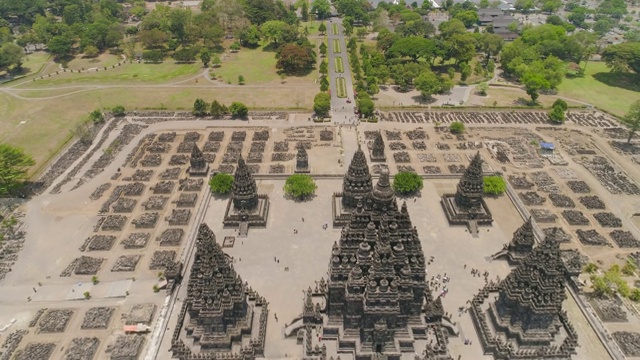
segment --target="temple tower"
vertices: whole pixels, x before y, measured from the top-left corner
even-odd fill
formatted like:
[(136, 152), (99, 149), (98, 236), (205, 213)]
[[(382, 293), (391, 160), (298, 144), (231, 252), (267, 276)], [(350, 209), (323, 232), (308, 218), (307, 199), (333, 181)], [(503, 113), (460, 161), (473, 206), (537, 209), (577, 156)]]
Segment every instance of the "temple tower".
[(190, 166), (188, 170), (189, 175), (194, 176), (207, 176), (209, 169), (209, 165), (204, 158), (202, 151), (194, 144), (191, 154), (190, 161)]
[(344, 176), (342, 198), (342, 206), (346, 208), (355, 208), (358, 202), (370, 194), (372, 187), (372, 181), (365, 155), (359, 144), (358, 147), (352, 159), (347, 172)]
[(306, 150), (304, 146), (299, 144), (296, 156), (296, 167), (294, 172), (297, 173), (308, 173), (310, 172), (308, 160), (308, 155)]
[(239, 211), (240, 209), (251, 210), (257, 206), (258, 202), (257, 185), (243, 159), (241, 155), (238, 160), (236, 172), (235, 171), (232, 187), (232, 196), (234, 208)]
[(373, 143), (371, 146), (370, 153), (371, 161), (386, 161), (385, 150), (385, 146), (380, 130), (375, 135)]
[(510, 265), (519, 265), (523, 260), (532, 250), (535, 243), (535, 236), (533, 230), (533, 226), (531, 216), (520, 228), (518, 228), (514, 233), (511, 242), (507, 245), (499, 252), (492, 256), (494, 259), (501, 258), (506, 258)]
[(456, 205), (460, 208), (472, 212), (476, 212), (480, 210), (484, 189), (482, 166), (482, 161), (479, 152), (477, 152), (466, 169), (462, 177), (457, 186), (457, 190), (455, 196)]

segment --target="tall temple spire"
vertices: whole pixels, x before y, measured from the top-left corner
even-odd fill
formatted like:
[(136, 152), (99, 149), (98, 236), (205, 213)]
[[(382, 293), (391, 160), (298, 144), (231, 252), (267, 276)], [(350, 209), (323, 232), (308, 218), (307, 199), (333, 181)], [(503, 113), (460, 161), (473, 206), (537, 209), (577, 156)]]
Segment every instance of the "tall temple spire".
[(390, 181), (389, 177), (390, 177), (389, 171), (386, 167), (380, 170), (380, 177), (375, 187), (372, 192), (372, 199), (379, 207), (381, 209), (385, 207), (390, 208), (392, 204), (395, 200), (395, 195), (393, 189), (391, 188)]
[(527, 255), (530, 254), (535, 244), (535, 237), (533, 229), (532, 219), (530, 216), (529, 219), (519, 228), (513, 233), (513, 237), (509, 244), (505, 244), (502, 250), (491, 256), (495, 259), (500, 258), (506, 258), (511, 265), (519, 265)]
[(347, 172), (344, 177), (343, 186), (342, 205), (347, 208), (355, 208), (358, 202), (370, 194), (372, 187), (372, 182), (366, 158), (359, 144), (358, 148), (354, 154)]
[(192, 176), (206, 176), (209, 171), (209, 166), (204, 157), (202, 152), (195, 143), (191, 153), (190, 162), (190, 166), (187, 172)]
[(241, 155), (238, 160), (236, 172), (235, 171), (232, 187), (232, 198), (235, 209), (247, 209), (249, 210), (255, 208), (258, 203), (257, 185), (251, 174), (249, 169), (246, 165), (244, 160)]
[(304, 145), (300, 144), (298, 146), (296, 157), (296, 167), (294, 171), (296, 173), (309, 173), (310, 171), (309, 169), (308, 154)]
[(373, 143), (371, 147), (370, 156), (372, 161), (386, 161), (385, 151), (385, 145), (380, 131), (375, 133)]
[(479, 207), (481, 202), (484, 191), (484, 186), (482, 168), (482, 160), (478, 151), (466, 169), (462, 177), (457, 186), (456, 198), (456, 202), (459, 207), (470, 209), (475, 209)]

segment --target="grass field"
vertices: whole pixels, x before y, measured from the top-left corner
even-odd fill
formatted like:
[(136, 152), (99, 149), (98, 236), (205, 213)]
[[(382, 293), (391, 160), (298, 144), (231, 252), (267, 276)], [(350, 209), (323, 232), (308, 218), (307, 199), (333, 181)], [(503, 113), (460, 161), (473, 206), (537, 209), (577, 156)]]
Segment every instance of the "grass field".
[(130, 63), (125, 63), (121, 66), (112, 69), (79, 73), (70, 73), (68, 72), (50, 75), (51, 77), (45, 76), (44, 79), (25, 83), (20, 86), (24, 88), (38, 88), (44, 86), (75, 85), (91, 84), (102, 85), (125, 84), (156, 83), (160, 83), (170, 81), (176, 81), (196, 74), (200, 71), (202, 66), (200, 63), (188, 64), (176, 64), (170, 60), (160, 64)]
[(77, 70), (95, 68), (99, 68), (110, 67), (118, 63), (119, 58), (117, 55), (107, 54), (106, 53), (100, 55), (95, 58), (83, 58), (78, 56), (68, 63), (67, 66), (70, 69)]
[(343, 58), (341, 57), (337, 57), (334, 59), (335, 63), (336, 72), (341, 73), (345, 72), (344, 71)]
[(346, 81), (344, 77), (338, 77), (336, 80), (337, 97), (341, 98), (345, 98), (347, 96), (346, 89)]
[(617, 115), (621, 116), (625, 114), (629, 109), (630, 104), (640, 99), (640, 75), (628, 73), (611, 73), (605, 63), (601, 62), (588, 62), (584, 77), (569, 79), (565, 78), (558, 88), (559, 95), (590, 103), (598, 107)]
[[(530, 101), (530, 96), (522, 89), (507, 87), (498, 87), (490, 86), (487, 92), (487, 96), (477, 98), (483, 106), (492, 107), (495, 101), (497, 106), (527, 106), (528, 101)], [(541, 94), (536, 102), (545, 107), (550, 107), (558, 97), (550, 95), (545, 95)], [(569, 106), (582, 106), (582, 104), (568, 100), (566, 100)]]
[(333, 50), (335, 54), (337, 54), (341, 53), (341, 45), (339, 40), (337, 39), (333, 39)]
[(333, 23), (335, 24), (332, 24), (332, 29), (333, 35), (338, 35), (339, 33), (337, 24)]

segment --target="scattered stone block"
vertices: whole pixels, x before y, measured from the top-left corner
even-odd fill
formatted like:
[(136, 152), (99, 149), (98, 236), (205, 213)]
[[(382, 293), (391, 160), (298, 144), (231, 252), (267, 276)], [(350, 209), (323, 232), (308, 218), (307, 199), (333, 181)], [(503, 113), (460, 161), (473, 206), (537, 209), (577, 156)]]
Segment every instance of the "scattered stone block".
[(411, 160), (409, 153), (405, 151), (403, 151), (399, 152), (393, 153), (393, 156), (396, 163), (409, 163)]
[(158, 239), (160, 242), (160, 246), (179, 246), (184, 234), (184, 230), (180, 228), (169, 228), (164, 231)]
[(534, 183), (533, 183), (527, 179), (526, 175), (519, 176), (513, 175), (509, 175), (508, 180), (513, 187), (514, 189), (527, 190), (532, 189), (534, 185)]
[(572, 199), (568, 196), (561, 194), (553, 193), (548, 195), (553, 205), (557, 207), (568, 208), (575, 208), (575, 204)]
[(148, 211), (155, 210), (163, 210), (165, 206), (168, 201), (169, 197), (163, 196), (150, 196), (148, 200), (142, 203), (143, 208)]
[(140, 335), (119, 335), (116, 341), (112, 344), (108, 346), (106, 351), (110, 354), (110, 360), (129, 360), (138, 359), (144, 343), (144, 337)]
[(221, 173), (229, 174), (233, 174), (235, 169), (235, 168), (233, 165), (225, 164), (219, 166), (217, 171)]
[(438, 166), (424, 166), (423, 169), (424, 173), (429, 174), (441, 174), (442, 172), (441, 168)]
[(160, 182), (155, 185), (155, 186), (151, 188), (154, 194), (170, 194), (172, 193), (175, 186), (175, 182), (173, 181), (160, 181)]
[(15, 358), (15, 360), (32, 360), (36, 359), (41, 360), (48, 360), (51, 356), (55, 348), (55, 343), (42, 343), (39, 342), (35, 343), (29, 343)]
[(198, 194), (196, 193), (181, 193), (178, 200), (176, 202), (176, 206), (180, 208), (183, 207), (195, 207), (195, 206), (197, 202)]
[(626, 357), (640, 357), (640, 332), (617, 331), (612, 333), (613, 337)]
[(594, 216), (594, 217), (597, 221), (602, 227), (618, 228), (622, 227), (622, 221), (612, 213), (608, 212), (600, 212), (592, 215)]
[(575, 210), (564, 210), (563, 212), (562, 210), (562, 215), (570, 225), (577, 226), (585, 226), (590, 224), (590, 222), (587, 217), (585, 217), (583, 213), (581, 211)]
[(155, 154), (149, 154), (147, 155), (141, 160), (140, 164), (145, 167), (157, 167), (161, 165), (163, 160), (161, 154), (157, 154), (153, 153)]
[[(116, 236), (108, 235), (94, 235), (89, 238), (86, 248), (89, 251), (109, 251), (113, 246), (116, 240)], [(82, 252), (86, 249), (81, 249)]]
[(592, 230), (586, 230), (578, 229), (576, 233), (580, 242), (586, 245), (593, 246), (610, 246), (606, 239), (595, 230), (591, 229)]
[(204, 144), (202, 152), (207, 153), (217, 153), (219, 150), (221, 146), (221, 144), (220, 142), (208, 141)]
[(398, 165), (397, 167), (399, 172), (411, 172), (416, 173), (415, 169), (412, 166), (408, 165)]
[(273, 151), (276, 152), (288, 152), (289, 150), (289, 145), (288, 141), (277, 141), (274, 143), (274, 147)]
[(196, 146), (196, 142), (184, 141), (179, 144), (176, 153), (181, 154), (191, 154), (192, 151), (194, 146)]
[(415, 150), (427, 150), (427, 146), (425, 142), (423, 141), (413, 141), (412, 144), (412, 148)]
[(184, 165), (188, 163), (189, 161), (189, 156), (184, 154), (177, 154), (171, 156), (169, 163), (170, 166)]
[(404, 143), (400, 142), (390, 142), (388, 146), (389, 146), (390, 149), (395, 151), (400, 150), (406, 150), (407, 148), (407, 147)]
[(135, 325), (139, 323), (150, 325), (153, 319), (156, 309), (156, 305), (149, 303), (143, 304), (137, 304), (132, 306), (127, 314), (126, 319), (126, 325)]
[(198, 142), (201, 136), (198, 132), (188, 132), (185, 134), (184, 141), (187, 142)]
[(223, 141), (224, 137), (224, 132), (222, 131), (212, 131), (208, 136), (208, 141), (212, 141), (219, 142)]
[(402, 136), (400, 131), (392, 131), (386, 130), (385, 133), (386, 137), (388, 141), (401, 140), (402, 140)]
[(410, 131), (405, 132), (405, 133), (410, 140), (423, 140), (428, 139), (428, 136), (425, 130), (419, 129), (415, 129)]
[(131, 233), (128, 237), (121, 242), (125, 249), (140, 249), (146, 247), (147, 244), (150, 237), (150, 233)]
[(131, 176), (131, 180), (136, 181), (150, 181), (155, 171), (151, 170), (143, 170), (139, 169), (135, 171), (135, 173)]
[(121, 231), (125, 226), (127, 221), (127, 217), (122, 215), (109, 215), (104, 218), (101, 227), (101, 231)]
[(199, 192), (204, 184), (204, 180), (201, 178), (194, 179), (188, 178), (190, 179), (183, 179), (179, 180), (179, 189), (180, 191), (191, 192), (195, 192), (193, 191)]
[(95, 191), (90, 195), (90, 199), (93, 200), (97, 200), (102, 197), (103, 194), (111, 187), (111, 183), (106, 183), (97, 187)]
[(134, 209), (137, 203), (137, 200), (129, 198), (124, 198), (122, 197), (117, 199), (115, 203), (113, 203), (112, 208), (113, 212), (118, 213), (131, 213)]
[(264, 129), (266, 130), (261, 130), (254, 132), (252, 139), (252, 141), (266, 141), (268, 140), (270, 135), (268, 130)]
[(170, 133), (163, 133), (158, 136), (158, 141), (161, 142), (171, 142), (175, 141), (176, 137), (176, 132), (172, 132)]
[(172, 250), (162, 250), (160, 251), (155, 251), (150, 262), (149, 269), (152, 270), (165, 269), (168, 263), (174, 261), (176, 256), (176, 252)]
[(609, 233), (609, 234), (613, 241), (621, 248), (640, 248), (640, 242), (632, 233), (628, 231), (619, 230), (615, 230)]
[(551, 228), (547, 228), (543, 229), (545, 236), (549, 236), (554, 235), (556, 240), (561, 243), (567, 243), (571, 241), (572, 236), (563, 229), (564, 228), (558, 227), (549, 227)]
[(175, 180), (179, 179), (181, 172), (181, 168), (177, 167), (173, 168), (170, 168), (166, 169), (160, 173), (159, 178), (162, 180)]
[(278, 161), (289, 161), (293, 159), (294, 159), (295, 155), (291, 153), (275, 152), (277, 153), (272, 153), (272, 156), (271, 161), (275, 162)]
[(606, 207), (604, 202), (597, 196), (584, 196), (579, 198), (580, 203), (588, 209), (605, 209)]
[(151, 153), (166, 153), (170, 151), (171, 147), (172, 146), (168, 143), (162, 142), (155, 142), (151, 144), (145, 149)]
[(320, 141), (332, 141), (334, 140), (334, 136), (333, 131), (329, 130), (321, 130), (320, 133)]
[(463, 174), (466, 168), (464, 165), (460, 165), (452, 164), (450, 165), (447, 166), (447, 167), (450, 173), (455, 174)]
[(537, 206), (542, 205), (546, 202), (546, 198), (540, 196), (537, 192), (533, 191), (528, 191), (530, 192), (522, 192), (518, 193), (518, 195), (525, 205), (532, 206)]
[(583, 181), (568, 181), (567, 184), (570, 189), (575, 193), (590, 193), (591, 190), (587, 183)]
[(100, 340), (96, 337), (85, 337), (81, 338), (74, 338), (68, 346), (64, 356), (64, 360), (92, 360), (96, 353), (99, 346)]
[(92, 307), (86, 312), (81, 325), (81, 329), (107, 329), (109, 325), (112, 316), (115, 311), (114, 307)]
[(121, 255), (116, 261), (111, 270), (111, 272), (130, 272), (134, 271), (142, 255)]
[(610, 298), (598, 297), (594, 296), (589, 299), (589, 301), (594, 308), (597, 314), (603, 322), (617, 322), (624, 323), (628, 322), (628, 317), (623, 305), (620, 299), (616, 298)]
[(460, 162), (462, 161), (460, 156), (456, 154), (451, 154), (447, 153), (443, 155), (444, 160), (447, 162)]
[(536, 222), (541, 223), (555, 223), (557, 219), (557, 215), (554, 214), (550, 211), (546, 209), (533, 209), (531, 210), (530, 211), (532, 216)]
[(281, 164), (277, 164), (273, 165), (270, 165), (269, 172), (271, 174), (283, 174), (285, 171), (285, 166)]
[(417, 156), (420, 162), (428, 162), (430, 163), (437, 162), (437, 160), (434, 154), (426, 153), (420, 153), (422, 154), (418, 154)]
[(132, 221), (132, 224), (134, 224), (136, 229), (154, 229), (160, 216), (158, 212), (153, 212), (151, 213), (144, 213), (138, 218)]
[(233, 131), (231, 139), (231, 141), (237, 142), (241, 142), (245, 141), (246, 137), (246, 131)]
[(72, 310), (66, 309), (50, 309), (43, 315), (38, 324), (38, 333), (61, 333), (65, 331), (67, 325), (74, 313)]
[(133, 182), (135, 183), (130, 183), (125, 185), (122, 191), (122, 195), (127, 196), (141, 196), (145, 188), (144, 184), (140, 182)]
[(187, 225), (189, 221), (191, 214), (191, 210), (189, 209), (173, 209), (171, 215), (165, 218), (165, 220), (172, 226)]

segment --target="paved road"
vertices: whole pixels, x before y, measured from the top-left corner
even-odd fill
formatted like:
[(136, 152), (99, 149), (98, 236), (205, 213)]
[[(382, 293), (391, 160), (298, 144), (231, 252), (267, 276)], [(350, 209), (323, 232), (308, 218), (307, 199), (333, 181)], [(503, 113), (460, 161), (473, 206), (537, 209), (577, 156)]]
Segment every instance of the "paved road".
[[(353, 89), (353, 85), (349, 63), (347, 49), (340, 18), (334, 18), (329, 21), (327, 27), (328, 41), (327, 45), (328, 49), (328, 54), (329, 76), (331, 96), (331, 109), (332, 121), (341, 124), (349, 124), (356, 120), (355, 109), (355, 103)], [(338, 98), (337, 93), (337, 77), (344, 77), (346, 81), (347, 98)], [(342, 57), (344, 72), (340, 73), (336, 72), (335, 61), (336, 57)], [(334, 40), (338, 40), (340, 44), (340, 52), (335, 54), (333, 45)], [(333, 24), (336, 24), (338, 33), (334, 34)], [(347, 103), (347, 99), (351, 99), (351, 103)]]

